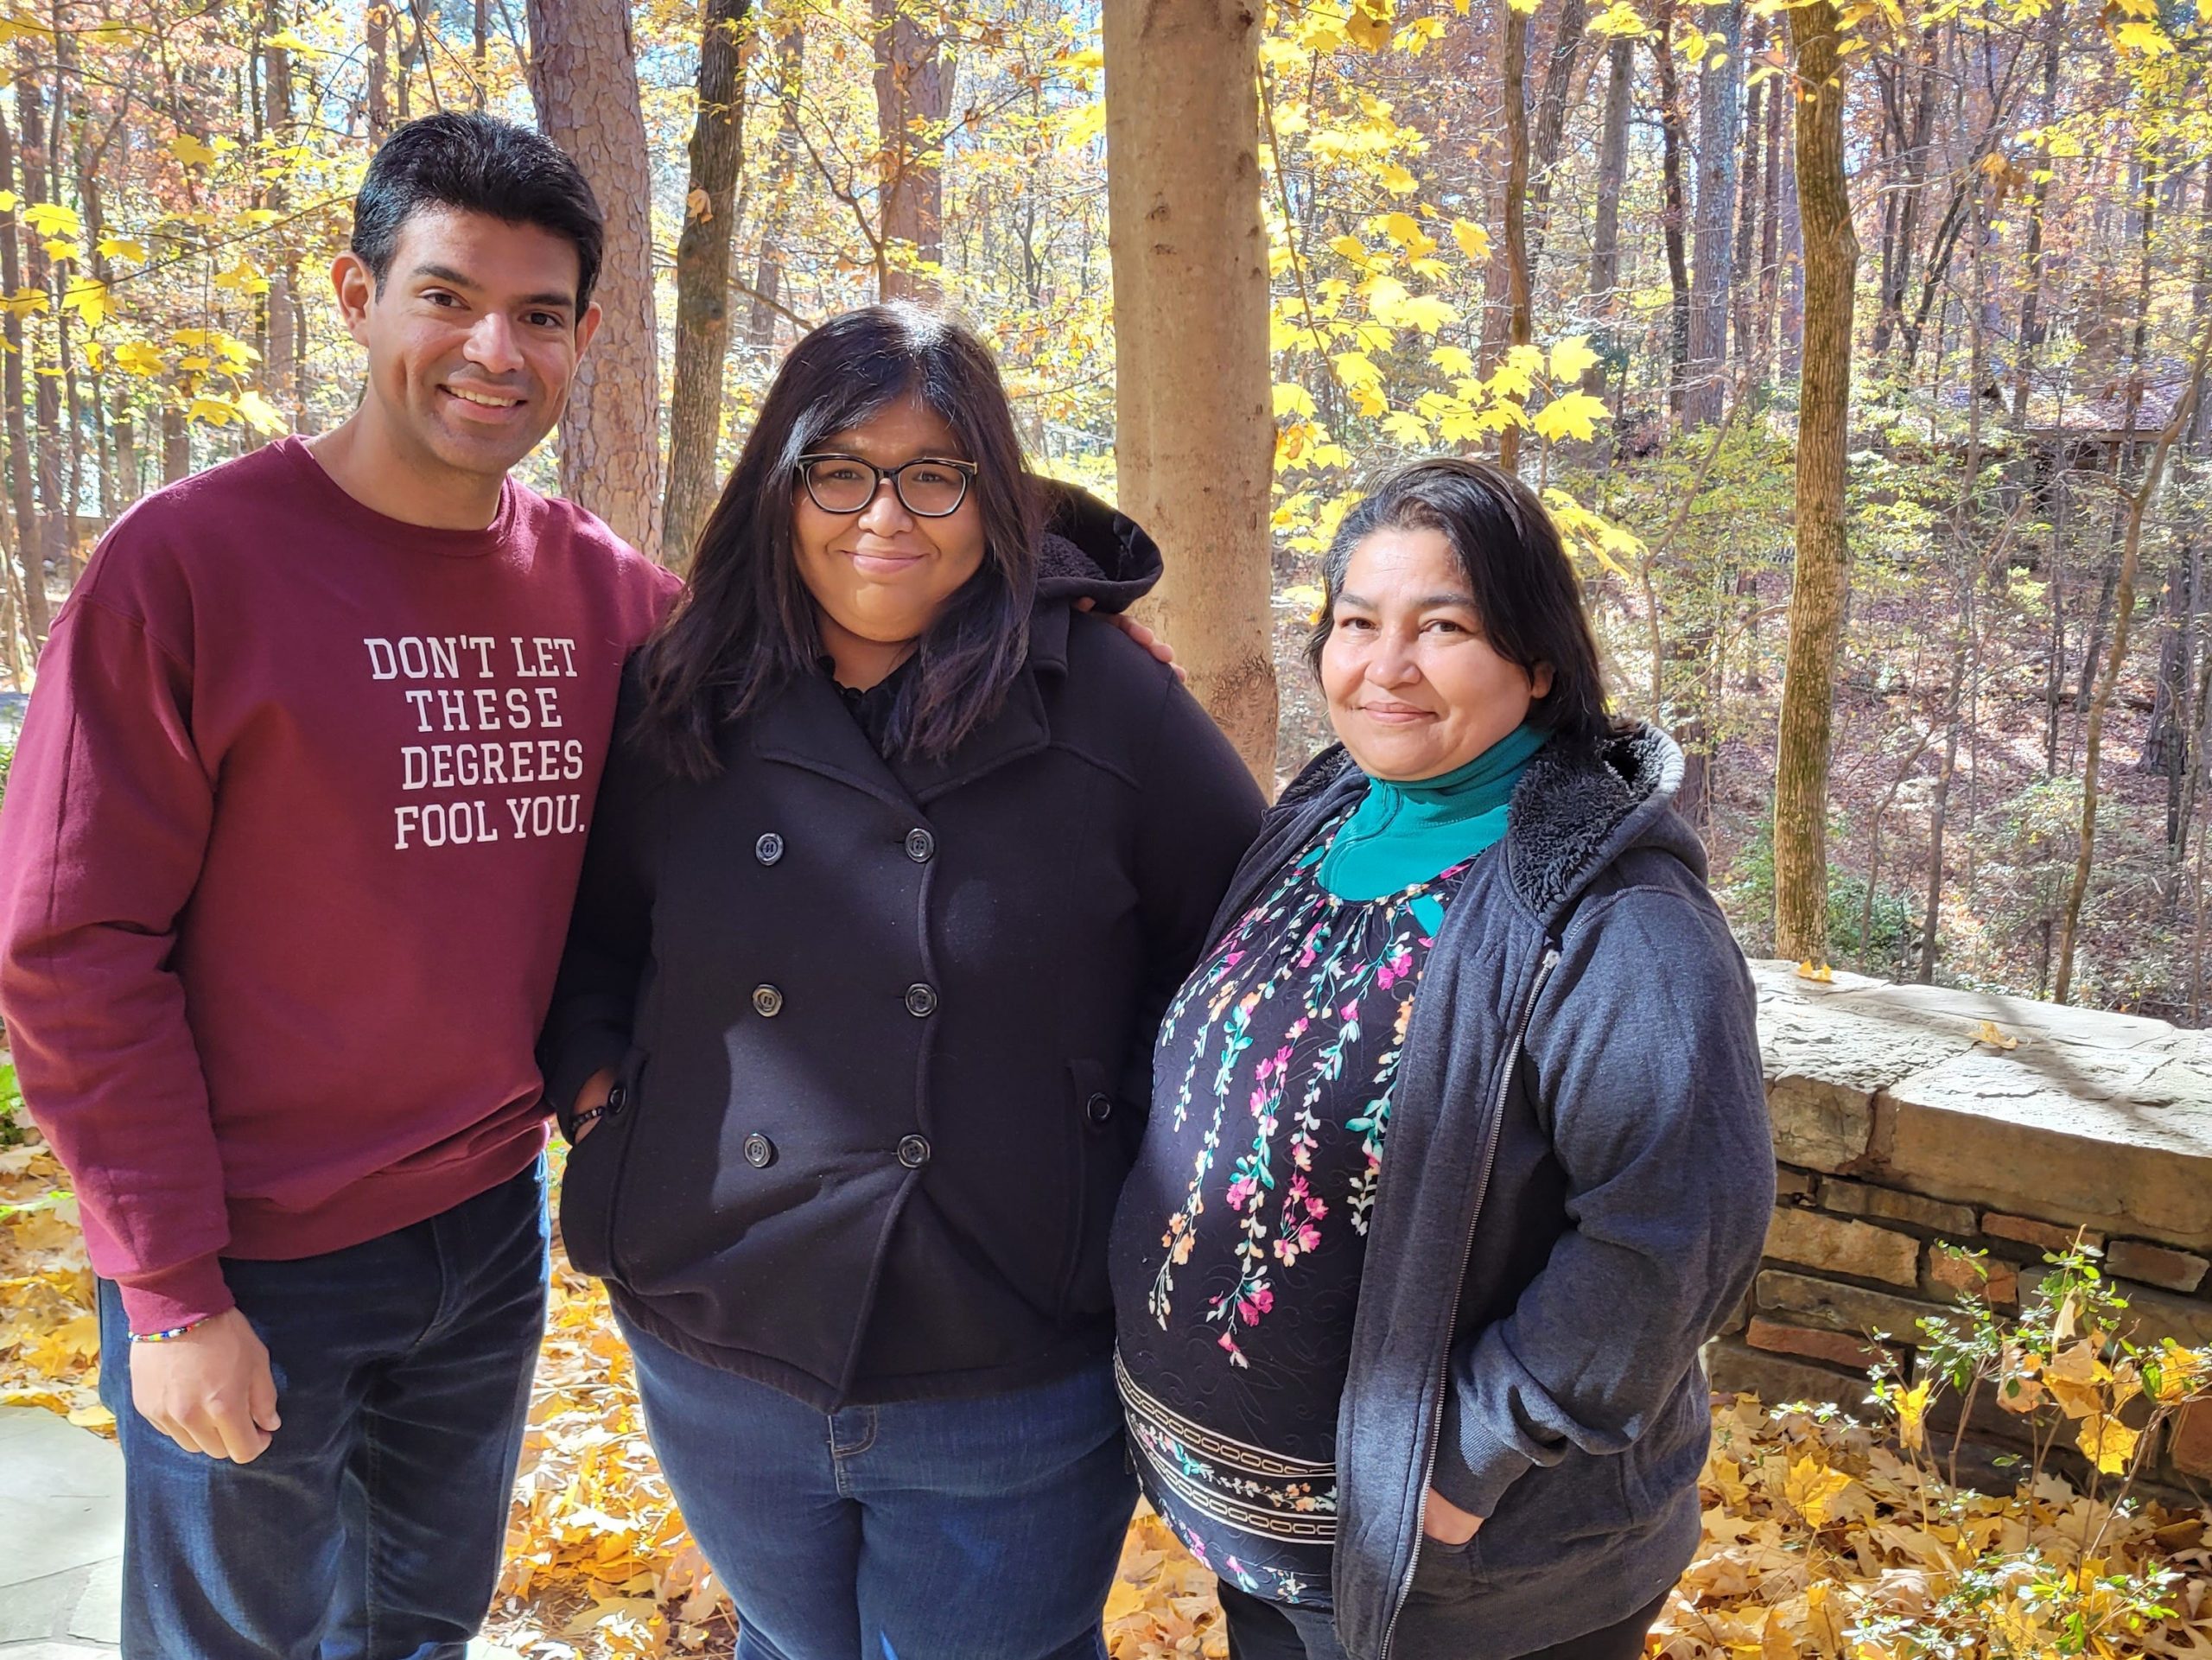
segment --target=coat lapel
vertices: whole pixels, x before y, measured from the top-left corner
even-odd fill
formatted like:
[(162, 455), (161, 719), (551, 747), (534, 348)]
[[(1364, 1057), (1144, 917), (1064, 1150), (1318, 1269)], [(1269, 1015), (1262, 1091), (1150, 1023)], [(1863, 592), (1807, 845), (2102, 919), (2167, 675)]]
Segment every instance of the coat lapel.
[(827, 676), (809, 673), (789, 682), (749, 718), (753, 751), (762, 759), (798, 767), (861, 791), (898, 808), (912, 811), (917, 801), (871, 745)]

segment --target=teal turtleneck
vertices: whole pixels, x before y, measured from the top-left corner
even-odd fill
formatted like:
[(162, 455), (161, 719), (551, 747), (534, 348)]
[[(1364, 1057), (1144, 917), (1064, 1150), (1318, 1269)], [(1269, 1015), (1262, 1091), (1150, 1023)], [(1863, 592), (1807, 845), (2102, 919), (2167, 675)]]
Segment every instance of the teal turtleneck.
[(1330, 894), (1345, 900), (1372, 900), (1401, 892), (1488, 849), (1505, 834), (1510, 797), (1526, 767), (1549, 735), (1524, 722), (1461, 767), (1429, 779), (1402, 783), (1371, 778), (1367, 793), (1336, 834), (1318, 873)]

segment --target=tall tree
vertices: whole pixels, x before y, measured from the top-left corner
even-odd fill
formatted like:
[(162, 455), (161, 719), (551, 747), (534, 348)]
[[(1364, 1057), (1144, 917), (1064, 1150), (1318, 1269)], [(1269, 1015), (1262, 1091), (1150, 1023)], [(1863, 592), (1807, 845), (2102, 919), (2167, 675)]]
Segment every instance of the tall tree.
[(690, 150), (690, 176), (683, 224), (677, 248), (674, 385), (670, 404), (668, 465), (663, 533), (671, 563), (684, 568), (716, 494), (723, 378), (729, 334), (729, 270), (734, 222), (734, 199), (742, 157), (741, 44), (751, 0), (708, 0), (704, 9), (696, 115)]
[(1274, 437), (1268, 339), (1268, 246), (1261, 210), (1257, 91), (1260, 10), (1243, 0), (1117, 0), (1103, 8), (1110, 252), (1115, 300), (1116, 457), (1121, 507), (1155, 535), (1166, 556), (1158, 611), (1199, 696), (1269, 793), (1274, 779), (1277, 698), (1271, 649), (1269, 507)]
[(604, 311), (601, 332), (580, 367), (560, 425), (561, 487), (650, 557), (660, 551), (659, 382), (650, 221), (651, 181), (630, 14), (623, 0), (528, 0), (531, 47), (531, 87), (541, 130), (575, 158), (596, 194), (607, 221), (606, 252), (595, 297)]
[(1726, 0), (1718, 9), (1715, 30), (1706, 37), (1699, 78), (1700, 133), (1688, 340), (1689, 380), (1683, 413), (1687, 426), (1711, 425), (1720, 418), (1727, 387), (1726, 364), (1735, 210), (1742, 121), (1744, 0)]
[(1588, 0), (1561, 0), (1548, 54), (1530, 145), (1530, 166), (1528, 192), (1528, 263), (1532, 274), (1540, 264), (1548, 232), (1554, 179), (1564, 142), (1575, 70), (1588, 24)]
[(1662, 140), (1662, 227), (1672, 299), (1669, 321), (1669, 399), (1670, 410), (1678, 417), (1686, 415), (1690, 347), (1691, 288), (1686, 240), (1688, 212), (1683, 179), (1684, 124), (1675, 40), (1675, 0), (1659, 0), (1652, 46), (1659, 84)]
[(778, 45), (776, 83), (779, 118), (776, 142), (760, 219), (760, 233), (747, 327), (747, 343), (764, 352), (772, 345), (778, 316), (782, 310), (781, 292), (785, 260), (785, 225), (801, 149), (800, 100), (804, 66), (804, 32), (796, 22), (782, 31)]
[(1803, 346), (1796, 455), (1794, 577), (1777, 751), (1774, 843), (1777, 949), (1789, 957), (1824, 963), (1827, 953), (1827, 813), (1834, 683), (1848, 574), (1845, 489), (1854, 286), (1859, 255), (1848, 194), (1844, 123), (1847, 65), (1834, 0), (1809, 0), (1786, 11), (1796, 93), (1795, 171), (1804, 258)]
[[(4, 396), (9, 493), (13, 509), (15, 544), (24, 580), (23, 625), (34, 652), (43, 644), (49, 628), (50, 617), (31, 448), (26, 414), (25, 359), (27, 346), (23, 318), (16, 307), (0, 308), (0, 329), (4, 329), (4, 365), (0, 366), (0, 396)], [(7, 206), (0, 210), (0, 281), (10, 296), (21, 291), (24, 285), (21, 253), (20, 200), (22, 195), (12, 127), (3, 104), (0, 104), (0, 190), (6, 193)]]
[[(1504, 190), (1503, 239), (1507, 302), (1505, 345), (1509, 347), (1529, 344), (1534, 337), (1527, 217), (1530, 160), (1529, 125), (1526, 93), (1526, 67), (1528, 60), (1528, 15), (1517, 5), (1509, 4), (1504, 8), (1500, 62), (1508, 156)], [(1508, 424), (1499, 433), (1499, 463), (1509, 473), (1518, 467), (1520, 427)]]
[[(1594, 314), (1605, 323), (1604, 339), (1608, 346), (1618, 345), (1612, 324), (1619, 314), (1618, 290), (1620, 279), (1619, 202), (1626, 175), (1630, 119), (1634, 80), (1633, 45), (1630, 37), (1623, 35), (1613, 38), (1608, 51), (1607, 85), (1601, 132), (1587, 286)], [(1586, 372), (1584, 390), (1596, 396), (1602, 391), (1605, 370), (1603, 358)]]
[(941, 155), (952, 82), (941, 24), (916, 16), (917, 0), (872, 0), (875, 61), (874, 83), (880, 150), (881, 213), (879, 284), (883, 299), (907, 297), (936, 291), (937, 283), (913, 265), (935, 266), (942, 258), (943, 188)]

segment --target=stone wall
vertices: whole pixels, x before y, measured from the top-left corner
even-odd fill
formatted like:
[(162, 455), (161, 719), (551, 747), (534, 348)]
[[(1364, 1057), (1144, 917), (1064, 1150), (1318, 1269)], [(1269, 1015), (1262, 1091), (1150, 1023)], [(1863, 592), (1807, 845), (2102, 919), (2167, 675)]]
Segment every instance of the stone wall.
[[(1939, 988), (1896, 985), (1847, 975), (1815, 983), (1785, 963), (1756, 963), (1762, 1043), (1778, 1167), (1778, 1199), (1753, 1294), (1707, 1354), (1716, 1387), (1755, 1391), (1769, 1401), (1812, 1397), (1862, 1409), (1873, 1332), (1910, 1368), (1919, 1322), (1984, 1282), (1966, 1252), (1982, 1252), (1991, 1301), (2008, 1308), (2047, 1270), (2042, 1256), (2084, 1232), (2129, 1300), (2139, 1340), (2212, 1344), (2212, 1033), (2185, 1032), (2156, 1021)], [(2191, 1408), (2168, 1434), (2155, 1474), (2163, 1485), (2212, 1478), (2212, 1403)], [(1974, 1434), (1999, 1440), (2020, 1436), (2022, 1421), (1994, 1409), (1974, 1415)]]

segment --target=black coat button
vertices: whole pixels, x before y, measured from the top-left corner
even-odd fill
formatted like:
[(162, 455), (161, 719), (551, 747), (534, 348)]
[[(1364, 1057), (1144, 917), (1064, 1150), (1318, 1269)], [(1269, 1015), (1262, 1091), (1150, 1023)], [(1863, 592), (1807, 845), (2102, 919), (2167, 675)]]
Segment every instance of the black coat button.
[(772, 866), (781, 859), (785, 851), (785, 843), (779, 834), (772, 831), (762, 834), (756, 842), (754, 851), (757, 859), (763, 866)]
[(906, 1006), (909, 1013), (918, 1018), (927, 1017), (937, 1009), (938, 1002), (938, 994), (929, 984), (917, 982), (907, 989), (905, 997)]
[(605, 1116), (610, 1118), (618, 1117), (626, 1110), (627, 1103), (626, 1089), (618, 1083), (611, 1090), (605, 1103)]
[(899, 1163), (910, 1169), (919, 1169), (930, 1161), (931, 1149), (927, 1139), (918, 1135), (908, 1135), (898, 1143), (897, 1154)]
[(779, 989), (772, 984), (763, 984), (755, 988), (752, 995), (753, 1006), (760, 1016), (772, 1018), (779, 1014), (784, 1005), (784, 996)]
[(757, 1168), (765, 1168), (775, 1159), (775, 1149), (772, 1142), (764, 1135), (757, 1132), (748, 1135), (742, 1143), (742, 1155), (749, 1164)]
[(1084, 1103), (1085, 1116), (1092, 1125), (1103, 1125), (1110, 1119), (1114, 1110), (1114, 1103), (1110, 1097), (1102, 1092), (1092, 1092)]
[(905, 849), (910, 859), (918, 863), (926, 862), (933, 856), (936, 848), (935, 839), (931, 832), (925, 828), (917, 827), (908, 833), (905, 841)]

